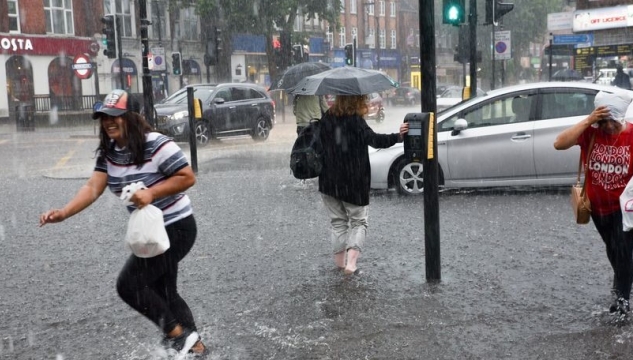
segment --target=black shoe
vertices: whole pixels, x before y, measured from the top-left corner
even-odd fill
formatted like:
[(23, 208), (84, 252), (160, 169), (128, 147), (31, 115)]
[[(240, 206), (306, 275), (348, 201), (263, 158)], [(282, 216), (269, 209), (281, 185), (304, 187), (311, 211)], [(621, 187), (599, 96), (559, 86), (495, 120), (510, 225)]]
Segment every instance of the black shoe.
[(629, 300), (622, 298), (624, 297), (619, 297), (610, 307), (610, 312), (613, 313), (619, 312), (619, 314), (624, 315), (629, 314), (630, 310)]

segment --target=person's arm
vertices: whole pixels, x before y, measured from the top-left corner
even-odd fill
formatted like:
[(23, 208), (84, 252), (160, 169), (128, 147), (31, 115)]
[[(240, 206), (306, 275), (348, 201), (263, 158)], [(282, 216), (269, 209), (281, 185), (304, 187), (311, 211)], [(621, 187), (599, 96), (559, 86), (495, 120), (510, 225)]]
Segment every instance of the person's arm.
[(554, 148), (558, 150), (565, 150), (577, 144), (577, 141), (581, 134), (591, 125), (601, 120), (605, 120), (610, 118), (610, 113), (607, 107), (601, 106), (594, 109), (587, 117), (576, 124), (560, 133), (557, 137), (554, 143)]
[(40, 216), (40, 227), (48, 223), (55, 223), (60, 222), (80, 212), (89, 206), (99, 198), (104, 191), (107, 185), (107, 173), (99, 171), (94, 171), (90, 179), (81, 187), (73, 198), (61, 209), (51, 209)]
[(152, 203), (156, 199), (177, 194), (183, 192), (195, 184), (196, 178), (191, 166), (187, 165), (162, 182), (155, 185), (148, 189), (140, 190), (136, 191), (129, 201), (133, 202), (138, 208), (141, 208)]

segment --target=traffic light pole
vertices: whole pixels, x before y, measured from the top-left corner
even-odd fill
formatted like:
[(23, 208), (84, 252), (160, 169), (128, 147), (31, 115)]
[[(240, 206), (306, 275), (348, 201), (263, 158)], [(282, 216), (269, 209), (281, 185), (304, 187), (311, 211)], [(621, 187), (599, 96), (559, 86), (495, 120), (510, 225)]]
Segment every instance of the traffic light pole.
[(470, 0), (469, 11), (469, 21), (470, 39), (469, 37), (470, 53), (470, 98), (476, 97), (477, 81), (477, 65), (476, 48), (477, 40), (476, 36), (477, 24), (477, 0)]
[(125, 77), (123, 69), (124, 69), (123, 62), (123, 51), (121, 31), (121, 20), (119, 16), (114, 15), (114, 25), (116, 29), (116, 41), (118, 54), (119, 70), (120, 84), (120, 88), (127, 91), (124, 86), (124, 81)]
[(495, 26), (494, 22), (491, 26), (492, 30), (492, 42), (491, 40), (492, 45), (492, 49), (491, 60), (492, 60), (491, 67), (491, 80), (490, 89), (493, 90), (495, 89), (495, 51), (496, 53), (495, 46)]
[(357, 67), (357, 62), (356, 58), (357, 54), (357, 40), (355, 36), (353, 39), (353, 66), (356, 67)]
[(427, 282), (439, 282), (441, 278), (440, 245), (439, 196), (439, 165), (437, 157), (437, 128), (435, 124), (435, 116), (437, 108), (436, 95), (436, 68), (434, 6), (434, 1), (419, 0), (420, 66), (422, 78), (421, 100), (422, 104), (422, 111), (431, 113), (431, 120), (428, 125), (427, 153), (423, 161), (424, 205), (423, 213), (424, 221), (426, 278)]
[(151, 75), (149, 67), (148, 52), (149, 52), (148, 27), (151, 23), (147, 18), (147, 5), (146, 0), (139, 0), (139, 15), (141, 23), (140, 30), (141, 34), (142, 54), (142, 60), (143, 76), (142, 80), (143, 88), (143, 102), (144, 116), (154, 130), (157, 126), (154, 109), (153, 92), (153, 87)]

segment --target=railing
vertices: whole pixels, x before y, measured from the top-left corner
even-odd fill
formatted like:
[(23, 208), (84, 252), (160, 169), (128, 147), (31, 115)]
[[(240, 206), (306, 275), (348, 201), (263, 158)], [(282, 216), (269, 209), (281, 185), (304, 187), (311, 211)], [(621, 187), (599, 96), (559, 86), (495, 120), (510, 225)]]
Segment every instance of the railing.
[[(106, 95), (102, 95), (98, 97), (95, 95), (71, 96), (38, 95), (34, 96), (33, 104), (36, 112), (48, 112), (55, 108), (60, 112), (73, 112), (77, 111), (82, 112), (87, 110), (92, 111), (94, 103), (98, 100), (102, 100)], [(135, 97), (143, 104), (143, 99), (142, 94), (129, 94)]]
[(35, 112), (47, 112), (54, 108), (58, 111), (68, 112), (66, 111), (75, 111), (92, 110), (93, 104), (97, 101), (97, 97), (95, 95), (75, 96), (60, 96), (34, 95), (34, 102)]

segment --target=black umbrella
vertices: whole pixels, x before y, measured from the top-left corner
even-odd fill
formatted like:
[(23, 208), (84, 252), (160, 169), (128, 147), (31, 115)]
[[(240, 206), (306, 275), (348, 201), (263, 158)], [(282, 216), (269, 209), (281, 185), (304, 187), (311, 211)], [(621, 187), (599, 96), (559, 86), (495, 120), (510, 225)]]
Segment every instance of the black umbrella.
[(290, 67), (273, 83), (269, 89), (269, 91), (280, 90), (287, 90), (295, 86), (299, 81), (308, 76), (314, 75), (322, 72), (331, 69), (329, 65), (317, 62), (305, 62)]
[(325, 71), (318, 74), (307, 77), (302, 80), (293, 88), (288, 91), (295, 95), (362, 95), (387, 90), (394, 87), (398, 87), (398, 83), (385, 73), (380, 71), (345, 66)]
[(550, 80), (559, 81), (574, 81), (583, 80), (584, 78), (581, 73), (572, 69), (564, 69), (558, 71), (552, 75), (552, 79)]

